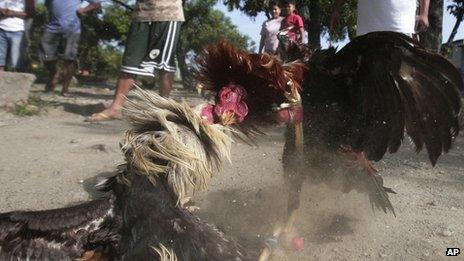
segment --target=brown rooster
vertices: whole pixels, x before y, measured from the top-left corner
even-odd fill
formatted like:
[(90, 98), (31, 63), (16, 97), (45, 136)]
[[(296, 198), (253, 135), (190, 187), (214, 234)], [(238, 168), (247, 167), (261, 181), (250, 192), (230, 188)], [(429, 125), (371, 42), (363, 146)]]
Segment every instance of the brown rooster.
[[(222, 161), (229, 158), (231, 140), (228, 134), (228, 128), (218, 124), (210, 124), (186, 104), (180, 104), (172, 100), (164, 99), (156, 94), (137, 90), (137, 101), (128, 101), (125, 114), (132, 128), (126, 132), (121, 147), (127, 163), (121, 166), (119, 174), (102, 182), (98, 187), (106, 196), (80, 205), (59, 209), (39, 211), (17, 211), (0, 214), (0, 260), (212, 260), (257, 260), (258, 251), (246, 250), (235, 241), (221, 232), (212, 225), (202, 222), (183, 206), (193, 192), (205, 189), (213, 175), (221, 166)], [(215, 105), (217, 111), (223, 110), (220, 105)], [(227, 117), (239, 118), (228, 113)]]
[(295, 62), (282, 64), (274, 57), (264, 54), (250, 54), (236, 49), (224, 42), (206, 49), (199, 61), (198, 77), (205, 89), (219, 92), (232, 84), (243, 89), (247, 95), (246, 104), (250, 114), (243, 120), (243, 124), (265, 119), (264, 115), (273, 108), (278, 110), (278, 118), (288, 122), (283, 158), (284, 173), (289, 195), (288, 200), (288, 216), (284, 232), (290, 231), (295, 217), (294, 213), (299, 207), (299, 195), (303, 181), (309, 179), (313, 182), (329, 182), (335, 179), (345, 193), (354, 189), (368, 194), (373, 207), (386, 211), (390, 210), (394, 215), (394, 210), (387, 194), (395, 191), (383, 186), (383, 179), (370, 163), (381, 159), (388, 150), (391, 154), (398, 150), (404, 138), (404, 131), (411, 138), (418, 152), (425, 146), (432, 164), (435, 165), (439, 156), (451, 148), (452, 141), (459, 131), (457, 116), (461, 106), (459, 90), (462, 90), (462, 79), (458, 71), (448, 60), (437, 54), (427, 51), (416, 41), (402, 34), (390, 32), (375, 32), (356, 38), (338, 52), (333, 48), (315, 51), (307, 62)]

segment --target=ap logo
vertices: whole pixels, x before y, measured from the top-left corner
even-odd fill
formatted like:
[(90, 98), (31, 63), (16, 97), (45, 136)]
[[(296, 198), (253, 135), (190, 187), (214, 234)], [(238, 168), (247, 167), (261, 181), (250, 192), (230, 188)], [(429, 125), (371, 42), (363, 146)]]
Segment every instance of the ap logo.
[(458, 256), (460, 253), (460, 249), (458, 248), (447, 248), (446, 252), (446, 256)]

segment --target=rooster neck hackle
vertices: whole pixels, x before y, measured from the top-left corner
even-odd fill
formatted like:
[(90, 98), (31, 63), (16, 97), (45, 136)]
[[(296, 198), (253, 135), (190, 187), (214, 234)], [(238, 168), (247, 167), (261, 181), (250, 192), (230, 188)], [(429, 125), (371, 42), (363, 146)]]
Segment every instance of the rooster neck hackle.
[(127, 171), (125, 177), (129, 174), (145, 175), (154, 186), (158, 180), (163, 174), (176, 195), (178, 203), (186, 202), (193, 193), (206, 189), (214, 171), (220, 170), (224, 159), (230, 160), (231, 137), (227, 134), (229, 128), (216, 124), (210, 125), (205, 121), (184, 102), (180, 104), (173, 100), (164, 98), (152, 92), (145, 91), (137, 87), (135, 91), (136, 99), (128, 100), (123, 110), (126, 119), (131, 124), (132, 128), (125, 132), (121, 147), (127, 163)]

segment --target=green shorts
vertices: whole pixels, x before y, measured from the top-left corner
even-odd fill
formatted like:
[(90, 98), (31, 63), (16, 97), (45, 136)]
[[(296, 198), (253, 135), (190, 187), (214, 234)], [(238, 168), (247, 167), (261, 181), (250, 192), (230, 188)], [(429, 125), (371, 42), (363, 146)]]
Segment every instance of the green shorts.
[(153, 76), (156, 69), (172, 72), (176, 71), (175, 59), (174, 58), (179, 38), (180, 28), (182, 22), (170, 21), (162, 22), (132, 22), (129, 32), (122, 61), (121, 71), (127, 73), (136, 75)]

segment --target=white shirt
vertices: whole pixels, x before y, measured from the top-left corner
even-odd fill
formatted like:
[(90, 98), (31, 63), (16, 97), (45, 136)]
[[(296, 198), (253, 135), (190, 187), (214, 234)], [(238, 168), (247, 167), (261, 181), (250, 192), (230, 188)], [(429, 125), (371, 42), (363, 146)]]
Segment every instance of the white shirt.
[[(0, 29), (2, 29), (6, 31), (14, 32), (19, 31), (24, 31), (25, 29), (24, 19), (23, 19), (16, 17), (7, 17), (9, 18), (0, 19)], [(24, 12), (25, 10), (25, 0), (0, 0), (0, 8), (6, 8), (15, 11)]]
[(415, 21), (417, 5), (415, 0), (358, 0), (357, 34), (360, 35), (375, 31), (391, 31), (400, 32), (406, 34), (411, 34), (415, 33)]
[(262, 37), (264, 37), (264, 50), (269, 53), (275, 53), (277, 49), (279, 44), (279, 39), (278, 41), (277, 35), (280, 29), (282, 20), (283, 20), (283, 17), (278, 17), (280, 18), (272, 19), (268, 20), (263, 23), (261, 33)]

